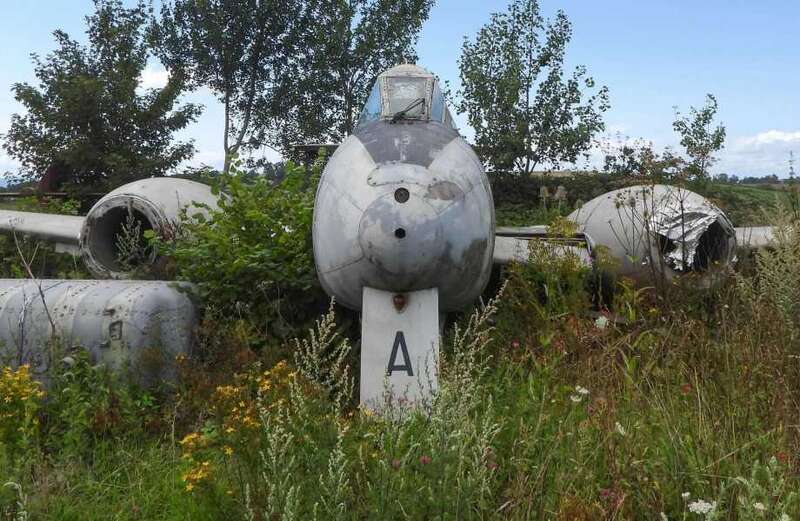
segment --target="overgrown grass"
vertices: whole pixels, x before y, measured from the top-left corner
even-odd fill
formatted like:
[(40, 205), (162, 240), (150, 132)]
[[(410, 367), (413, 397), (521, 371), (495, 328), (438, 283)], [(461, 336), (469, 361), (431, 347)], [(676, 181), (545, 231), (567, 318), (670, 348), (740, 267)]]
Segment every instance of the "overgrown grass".
[[(796, 314), (779, 312), (786, 298), (769, 299), (776, 292), (774, 275), (756, 276), (745, 291), (741, 278), (707, 293), (676, 285), (669, 306), (651, 299), (647, 291), (623, 291), (612, 306), (593, 308), (580, 281), (581, 267), (543, 259), (533, 268), (514, 268), (497, 306), (459, 320), (460, 330), (445, 337), (441, 391), (433, 401), (414, 411), (392, 410), (380, 415), (355, 407), (348, 386), (332, 386), (327, 374), (343, 375), (342, 360), (355, 360), (341, 337), (317, 331), (307, 349), (276, 348), (252, 353), (246, 326), (220, 327), (213, 360), (185, 363), (178, 389), (168, 393), (138, 390), (113, 380), (84, 361), (61, 373), (43, 402), (30, 392), (39, 422), (22, 443), (3, 440), (0, 480), (20, 485), (24, 503), (13, 486), (3, 488), (1, 513), (14, 520), (22, 503), (32, 519), (659, 519), (796, 519), (800, 516), (798, 464), (800, 377)], [(760, 273), (779, 273), (789, 254), (761, 258)], [(795, 295), (793, 279), (784, 277), (781, 295)], [(786, 241), (794, 241), (797, 230), (789, 229)]]

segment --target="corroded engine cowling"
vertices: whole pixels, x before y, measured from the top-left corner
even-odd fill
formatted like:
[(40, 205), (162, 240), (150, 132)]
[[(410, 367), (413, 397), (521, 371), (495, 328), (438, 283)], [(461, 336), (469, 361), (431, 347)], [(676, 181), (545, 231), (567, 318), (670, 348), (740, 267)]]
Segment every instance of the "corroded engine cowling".
[(174, 178), (150, 178), (123, 185), (104, 196), (89, 211), (83, 223), (80, 234), (79, 245), (84, 260), (88, 268), (99, 277), (108, 278), (123, 278), (128, 275), (121, 267), (119, 261), (119, 235), (130, 218), (141, 231), (152, 230), (159, 235), (168, 235), (179, 220), (182, 210), (187, 209), (190, 216), (199, 213), (207, 217), (207, 209), (196, 204), (204, 205), (210, 208), (217, 208), (218, 197), (213, 194), (209, 186), (189, 180)]
[(669, 279), (687, 273), (698, 275), (703, 283), (711, 282), (715, 273), (719, 273), (735, 261), (736, 245), (736, 233), (732, 224), (723, 212), (708, 200), (693, 192), (679, 187), (664, 185), (646, 185), (629, 187), (604, 194), (586, 203), (567, 217), (579, 225), (581, 231), (591, 237), (597, 247), (606, 247), (610, 255), (618, 264), (619, 273), (634, 278), (643, 278), (658, 273)]
[[(0, 365), (30, 364), (34, 373), (44, 376), (51, 365), (64, 357), (73, 349), (79, 347), (88, 351), (93, 362), (117, 371), (127, 371), (141, 383), (154, 383), (175, 377), (175, 359), (179, 355), (190, 355), (197, 314), (196, 306), (185, 292), (191, 285), (153, 281), (29, 280), (1, 279), (0, 284)], [(54, 354), (59, 358), (52, 360)]]

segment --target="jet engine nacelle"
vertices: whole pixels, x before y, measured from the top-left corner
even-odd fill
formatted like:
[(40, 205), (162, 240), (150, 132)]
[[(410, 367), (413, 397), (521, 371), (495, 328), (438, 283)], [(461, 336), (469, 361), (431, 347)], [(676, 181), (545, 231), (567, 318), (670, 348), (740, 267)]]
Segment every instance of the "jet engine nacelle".
[(87, 267), (99, 277), (122, 278), (126, 275), (119, 265), (119, 254), (118, 237), (132, 217), (134, 225), (139, 227), (141, 231), (151, 230), (158, 235), (169, 234), (179, 221), (181, 212), (187, 208), (191, 216), (197, 212), (207, 216), (207, 208), (217, 208), (217, 197), (207, 185), (188, 180), (176, 178), (149, 178), (124, 185), (108, 193), (91, 208), (82, 224), (79, 237), (79, 247)]
[(664, 185), (631, 186), (604, 194), (586, 203), (569, 215), (569, 219), (578, 224), (580, 230), (591, 238), (596, 248), (603, 245), (618, 265), (619, 273), (637, 279), (642, 279), (655, 273), (670, 279), (683, 274), (692, 273), (699, 275), (704, 282), (710, 282), (714, 273), (734, 262), (737, 244), (736, 231), (727, 216), (715, 205), (700, 195), (680, 187)]
[(217, 197), (207, 185), (179, 178), (149, 178), (123, 185), (104, 196), (91, 208), (86, 217), (5, 210), (0, 210), (0, 231), (29, 235), (54, 243), (58, 251), (80, 252), (92, 273), (101, 278), (124, 278), (128, 275), (119, 263), (120, 246), (119, 239), (127, 223), (138, 228), (140, 233), (150, 229), (159, 235), (168, 235), (178, 221), (183, 210), (188, 209), (190, 216), (199, 213), (207, 216), (208, 209), (218, 208)]

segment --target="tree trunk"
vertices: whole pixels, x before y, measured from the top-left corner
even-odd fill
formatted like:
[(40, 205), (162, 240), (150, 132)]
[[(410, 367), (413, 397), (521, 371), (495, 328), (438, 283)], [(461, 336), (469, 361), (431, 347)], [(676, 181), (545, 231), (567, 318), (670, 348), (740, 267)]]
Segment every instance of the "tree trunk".
[(229, 172), (231, 161), (231, 153), (229, 145), (230, 115), (230, 94), (227, 90), (224, 97), (224, 136), (223, 140), (224, 156), (224, 160), (223, 173), (226, 174)]

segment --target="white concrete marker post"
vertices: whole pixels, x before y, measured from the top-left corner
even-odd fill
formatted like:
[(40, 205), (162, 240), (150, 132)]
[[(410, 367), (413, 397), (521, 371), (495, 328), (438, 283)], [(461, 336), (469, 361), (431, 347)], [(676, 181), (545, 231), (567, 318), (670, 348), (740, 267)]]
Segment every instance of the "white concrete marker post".
[(362, 297), (362, 323), (360, 389), (360, 404), (378, 411), (385, 406), (389, 397), (394, 403), (402, 399), (412, 403), (429, 398), (438, 387), (439, 327), (438, 290), (434, 288), (400, 294), (364, 287)]

